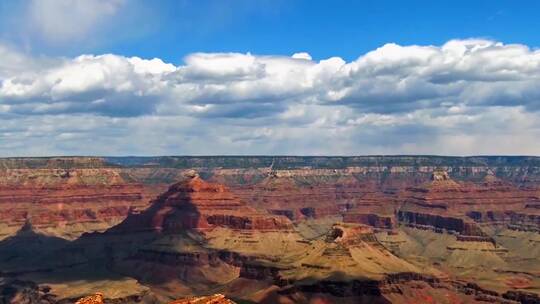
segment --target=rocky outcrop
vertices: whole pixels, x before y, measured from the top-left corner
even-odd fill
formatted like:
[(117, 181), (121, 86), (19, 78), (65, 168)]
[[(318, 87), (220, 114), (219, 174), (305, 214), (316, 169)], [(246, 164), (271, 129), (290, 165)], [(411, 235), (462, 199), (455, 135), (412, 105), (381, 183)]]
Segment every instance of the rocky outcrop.
[(216, 295), (197, 297), (192, 297), (185, 299), (181, 299), (168, 303), (171, 304), (234, 304), (236, 303), (231, 300), (227, 299), (224, 294), (214, 294)]
[(104, 297), (102, 293), (96, 293), (96, 294), (84, 297), (78, 300), (75, 304), (104, 304)]
[(75, 301), (68, 299), (59, 300), (58, 304), (72, 304), (70, 303), (79, 304), (130, 304), (135, 303), (154, 304), (158, 303), (157, 298), (149, 292), (144, 292), (141, 294), (136, 294), (123, 297), (115, 298), (108, 298), (101, 292), (94, 293), (95, 294), (83, 297)]

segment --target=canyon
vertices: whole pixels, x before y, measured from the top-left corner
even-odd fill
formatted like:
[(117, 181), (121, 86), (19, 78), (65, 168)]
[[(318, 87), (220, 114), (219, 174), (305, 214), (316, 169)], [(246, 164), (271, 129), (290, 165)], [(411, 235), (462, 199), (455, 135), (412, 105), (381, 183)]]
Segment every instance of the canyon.
[(172, 157), (76, 157), (12, 158), (0, 159), (0, 293), (3, 303), (74, 303), (82, 297), (100, 293), (105, 303), (185, 303), (218, 295), (217, 303), (416, 303), (540, 303), (540, 157), (361, 156), (357, 157), (296, 157), (242, 156)]

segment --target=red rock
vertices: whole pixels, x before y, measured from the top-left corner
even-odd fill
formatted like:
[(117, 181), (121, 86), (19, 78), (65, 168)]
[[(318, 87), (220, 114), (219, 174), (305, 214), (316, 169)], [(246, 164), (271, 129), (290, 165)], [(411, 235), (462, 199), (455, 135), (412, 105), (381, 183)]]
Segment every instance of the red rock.
[(111, 230), (150, 230), (166, 232), (176, 232), (188, 229), (207, 229), (215, 227), (225, 227), (235, 229), (275, 230), (292, 229), (292, 224), (286, 217), (268, 214), (257, 210), (240, 201), (228, 188), (220, 184), (207, 182), (196, 176), (171, 186), (169, 190), (152, 202), (150, 207), (140, 214), (129, 216), (125, 222)]
[(224, 295), (220, 294), (215, 294), (215, 295), (199, 297), (192, 297), (185, 299), (181, 299), (168, 303), (171, 304), (234, 304), (236, 303), (226, 298)]
[(494, 224), (503, 224), (507, 225), (517, 221), (520, 211), (523, 212), (526, 205), (536, 194), (529, 189), (518, 188), (508, 183), (503, 182), (493, 176), (488, 175), (482, 183), (457, 182), (449, 178), (448, 173), (434, 173), (433, 180), (420, 186), (408, 188), (401, 195), (403, 203), (397, 214), (398, 220), (418, 228), (430, 228), (436, 230), (445, 230), (467, 236), (486, 238), (485, 234), (476, 222), (490, 222)]
[[(266, 209), (275, 214), (284, 215), (293, 220), (300, 220), (306, 218), (323, 218), (329, 216), (343, 215), (349, 212), (357, 214), (392, 214), (396, 205), (396, 200), (384, 192), (372, 181), (360, 181), (351, 175), (340, 177), (333, 176), (329, 177), (324, 175), (318, 176), (316, 174), (328, 174), (314, 170), (298, 170), (286, 175), (271, 175), (257, 183), (245, 186), (241, 185), (232, 186), (232, 191), (251, 205)], [(379, 202), (385, 201), (384, 206)]]
[(104, 304), (104, 298), (102, 293), (97, 293), (95, 294), (90, 296), (84, 297), (78, 300), (75, 304)]
[(358, 223), (371, 226), (375, 228), (387, 229), (391, 229), (395, 228), (397, 224), (395, 219), (393, 215), (390, 216), (388, 215), (385, 216), (372, 213), (364, 213), (348, 212), (343, 216), (343, 221), (347, 223)]
[(81, 169), (7, 169), (0, 172), (0, 223), (10, 226), (19, 227), (28, 219), (37, 230), (47, 229), (55, 234), (67, 237), (75, 237), (85, 232), (90, 232), (96, 230), (104, 230), (124, 219), (132, 208), (147, 208), (149, 200), (163, 189), (161, 185), (149, 186), (127, 181), (114, 169), (104, 168), (92, 169), (85, 168)]

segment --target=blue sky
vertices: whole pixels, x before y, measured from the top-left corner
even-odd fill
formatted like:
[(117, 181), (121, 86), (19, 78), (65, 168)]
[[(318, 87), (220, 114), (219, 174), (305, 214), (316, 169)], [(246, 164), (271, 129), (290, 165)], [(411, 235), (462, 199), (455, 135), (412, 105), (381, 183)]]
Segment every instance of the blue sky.
[(535, 141), (540, 134), (540, 54), (539, 17), (540, 2), (534, 1), (236, 1), (52, 0), (1, 0), (0, 5), (0, 156), (55, 155), (275, 154), (334, 155), (383, 154), (518, 154), (539, 155), (540, 147)]
[[(156, 12), (163, 20), (156, 31), (126, 47), (120, 44), (107, 47), (106, 51), (163, 58), (173, 62), (181, 60), (183, 54), (195, 52), (251, 52), (257, 54), (274, 54), (287, 55), (300, 51), (309, 52), (316, 60), (338, 55), (347, 60), (353, 60), (362, 54), (389, 42), (405, 45), (414, 44), (441, 44), (451, 39), (477, 37), (490, 38), (508, 43), (522, 43), (532, 46), (538, 46), (540, 37), (532, 30), (540, 28), (540, 19), (534, 12), (540, 11), (540, 1), (524, 1), (517, 5), (515, 1), (339, 1), (263, 1), (262, 5), (254, 1), (229, 1), (237, 5), (227, 5), (222, 1), (193, 1), (197, 5), (173, 4), (167, 5)], [(180, 17), (175, 13), (180, 11)]]
[[(522, 2), (517, 8), (514, 1), (507, 1), (497, 4), (492, 1), (268, 1), (264, 4), (253, 4), (257, 1), (238, 1), (237, 5), (220, 5), (223, 1), (196, 1), (197, 5), (170, 4), (155, 13), (164, 17), (165, 22), (156, 27), (160, 29), (147, 36), (148, 42), (138, 41), (127, 47), (121, 45), (113, 46), (106, 50), (115, 53), (130, 53), (147, 57), (159, 57), (177, 63), (183, 54), (195, 52), (251, 52), (257, 54), (275, 54), (288, 55), (300, 51), (309, 52), (316, 60), (338, 55), (347, 60), (356, 59), (359, 55), (390, 42), (406, 45), (413, 44), (441, 44), (454, 38), (484, 37), (512, 43), (517, 42), (537, 47), (539, 38), (531, 29), (540, 28), (540, 20), (534, 12), (540, 10), (540, 3), (536, 1)], [(174, 12), (189, 11), (179, 18)]]
[(540, 46), (540, 38), (534, 30), (540, 28), (540, 19), (536, 14), (540, 9), (540, 1), (431, 1), (424, 0), (398, 1), (300, 1), (265, 0), (211, 1), (127, 1), (111, 19), (96, 23), (98, 29), (88, 32), (88, 36), (74, 44), (67, 40), (62, 43), (49, 42), (37, 36), (28, 38), (15, 31), (10, 31), (9, 26), (16, 27), (29, 1), (2, 0), (0, 7), (4, 21), (3, 39), (10, 42), (30, 45), (32, 53), (65, 56), (74, 56), (83, 53), (111, 53), (148, 58), (158, 57), (168, 62), (179, 64), (185, 55), (195, 52), (250, 52), (256, 54), (287, 55), (302, 51), (309, 52), (315, 60), (339, 55), (346, 60), (352, 60), (367, 52), (390, 42), (405, 45), (415, 44), (424, 45), (430, 44), (439, 45), (451, 39), (468, 38), (487, 38), (508, 43), (521, 43), (533, 47)]

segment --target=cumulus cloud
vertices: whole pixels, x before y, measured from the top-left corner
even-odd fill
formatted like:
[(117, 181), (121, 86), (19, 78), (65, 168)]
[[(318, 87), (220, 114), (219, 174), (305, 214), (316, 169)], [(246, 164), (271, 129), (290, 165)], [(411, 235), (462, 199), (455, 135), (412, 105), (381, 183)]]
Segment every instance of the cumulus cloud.
[[(507, 45), (496, 41), (471, 39), (450, 41), (441, 46), (405, 46), (387, 44), (350, 62), (337, 57), (316, 61), (307, 53), (297, 53), (289, 57), (231, 53), (195, 53), (186, 57), (183, 64), (176, 66), (157, 59), (146, 59), (109, 54), (101, 55), (84, 55), (74, 58), (32, 58), (0, 45), (0, 104), (0, 119), (5, 125), (0, 131), (0, 140), (9, 144), (0, 149), (2, 154), (18, 152), (14, 138), (20, 137), (39, 146), (46, 145), (42, 153), (75, 153), (110, 154), (203, 154), (229, 153), (330, 154), (409, 153), (478, 154), (508, 153), (539, 154), (540, 148), (530, 139), (539, 135), (538, 112), (540, 105), (540, 52), (523, 45)], [(99, 138), (106, 144), (90, 147), (80, 143), (89, 138)], [(74, 121), (83, 121), (88, 127), (84, 129), (70, 127)], [(503, 140), (510, 140), (515, 144), (507, 149), (498, 144)], [(43, 143), (37, 138), (53, 138)]]
[(33, 69), (29, 69), (16, 72), (2, 80), (0, 88), (0, 97), (4, 105), (9, 105), (12, 113), (29, 114), (42, 114), (80, 112), (91, 112), (113, 116), (125, 116), (150, 114), (161, 99), (167, 85), (163, 78), (167, 73), (175, 70), (174, 66), (163, 63), (160, 59), (144, 60), (136, 57), (130, 58), (112, 55), (104, 55), (98, 56), (84, 55), (73, 59), (59, 61), (56, 65)]

